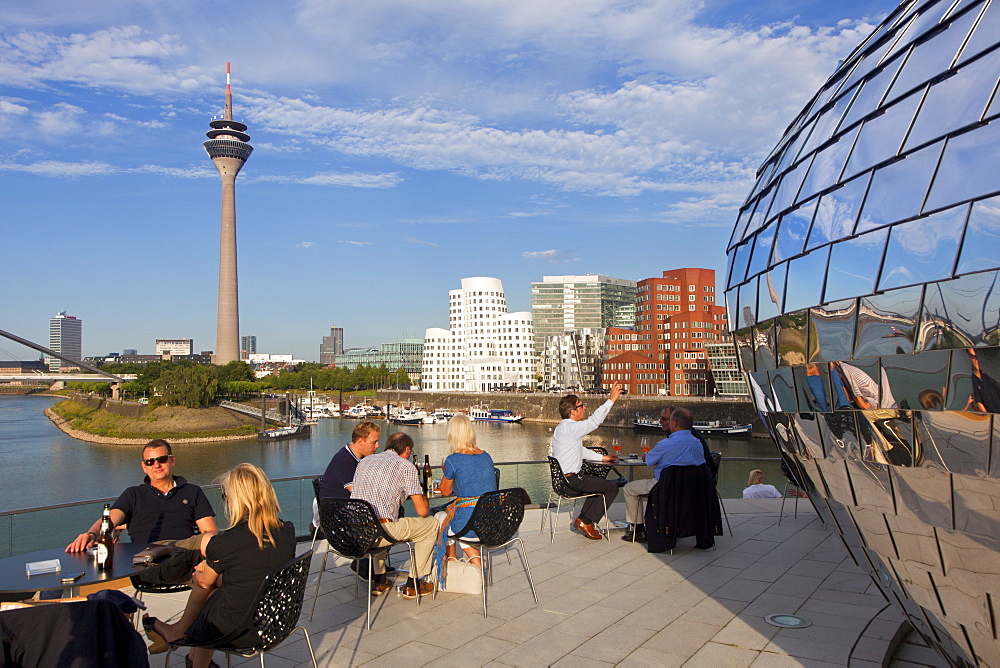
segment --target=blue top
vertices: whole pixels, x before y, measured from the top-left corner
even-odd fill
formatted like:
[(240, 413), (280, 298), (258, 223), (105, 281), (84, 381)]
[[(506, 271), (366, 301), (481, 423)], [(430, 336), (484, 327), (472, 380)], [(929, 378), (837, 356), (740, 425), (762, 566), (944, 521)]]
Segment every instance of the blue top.
[(704, 448), (700, 440), (692, 434), (690, 430), (680, 430), (672, 433), (668, 438), (659, 441), (646, 455), (646, 465), (655, 467), (654, 476), (658, 479), (662, 470), (669, 466), (684, 466), (706, 464)]
[[(493, 459), (487, 452), (476, 454), (454, 453), (445, 458), (443, 469), (443, 477), (454, 481), (453, 493), (454, 497), (477, 497), (483, 494), (497, 489)], [(472, 514), (474, 504), (464, 507), (456, 508), (453, 520), (450, 525), (450, 532), (457, 533), (464, 528)], [(471, 538), (475, 537), (474, 531), (465, 535)]]

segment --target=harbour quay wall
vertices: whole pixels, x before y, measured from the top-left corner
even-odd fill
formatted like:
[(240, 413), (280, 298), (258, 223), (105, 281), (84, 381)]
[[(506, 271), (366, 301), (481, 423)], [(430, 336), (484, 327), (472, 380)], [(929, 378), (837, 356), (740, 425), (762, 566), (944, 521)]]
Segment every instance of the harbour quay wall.
[(86, 394), (75, 393), (70, 397), (73, 401), (85, 405), (90, 408), (99, 410), (102, 409), (116, 415), (131, 418), (141, 418), (147, 407), (137, 403), (108, 399)]
[[(554, 424), (559, 422), (558, 404), (563, 395), (540, 393), (450, 393), (426, 391), (392, 391), (378, 391), (374, 403), (381, 405), (388, 403), (405, 406), (416, 405), (426, 409), (447, 409), (453, 411), (468, 411), (471, 406), (483, 405), (493, 409), (508, 409), (523, 416), (528, 421)], [(664, 406), (671, 405), (689, 408), (697, 420), (712, 420), (733, 421), (739, 424), (753, 423), (754, 435), (766, 436), (766, 431), (750, 400), (703, 399), (694, 397), (651, 397), (625, 395), (617, 401), (604, 423), (605, 426), (630, 428), (637, 412), (642, 417), (656, 418)], [(607, 400), (605, 396), (579, 395), (582, 402), (587, 405), (589, 415)]]

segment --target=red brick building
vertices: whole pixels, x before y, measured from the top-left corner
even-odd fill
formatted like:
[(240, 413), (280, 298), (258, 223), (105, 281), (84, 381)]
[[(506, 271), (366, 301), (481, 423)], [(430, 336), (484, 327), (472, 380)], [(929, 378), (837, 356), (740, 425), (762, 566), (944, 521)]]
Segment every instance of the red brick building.
[(638, 282), (635, 330), (608, 329), (608, 350), (605, 362), (604, 385), (611, 386), (611, 375), (621, 374), (629, 392), (637, 394), (668, 394), (676, 396), (711, 396), (715, 390), (705, 351), (705, 344), (720, 341), (727, 328), (725, 306), (715, 304), (715, 270), (699, 268), (683, 268), (663, 272), (662, 277), (644, 279)]

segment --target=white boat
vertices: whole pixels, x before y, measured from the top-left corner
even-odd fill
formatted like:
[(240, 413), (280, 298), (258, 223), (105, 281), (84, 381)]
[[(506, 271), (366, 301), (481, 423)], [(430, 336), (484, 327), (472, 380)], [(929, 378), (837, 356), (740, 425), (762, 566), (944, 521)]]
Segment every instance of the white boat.
[(752, 424), (746, 424), (742, 425), (738, 424), (734, 421), (725, 421), (716, 420), (712, 421), (694, 421), (693, 428), (705, 435), (750, 435), (752, 432)]
[(454, 413), (445, 409), (437, 409), (432, 413), (424, 417), (422, 422), (424, 424), (447, 423), (454, 415)]
[(258, 440), (279, 440), (308, 435), (312, 432), (309, 425), (305, 424), (299, 425), (292, 425), (274, 428), (258, 432)]
[(475, 421), (500, 422), (503, 423), (516, 423), (523, 419), (522, 415), (514, 413), (507, 409), (491, 409), (483, 405), (478, 405), (470, 408), (469, 414), (471, 419)]
[(427, 412), (419, 408), (412, 407), (396, 410), (390, 415), (389, 419), (393, 424), (414, 425), (418, 425), (423, 423), (424, 419), (428, 416)]

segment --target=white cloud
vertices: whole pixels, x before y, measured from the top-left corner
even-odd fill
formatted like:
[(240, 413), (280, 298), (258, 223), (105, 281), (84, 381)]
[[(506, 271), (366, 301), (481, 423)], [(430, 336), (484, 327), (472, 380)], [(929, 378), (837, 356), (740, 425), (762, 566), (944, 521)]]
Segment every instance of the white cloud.
[(575, 262), (581, 259), (577, 257), (574, 257), (572, 252), (566, 250), (556, 249), (550, 249), (542, 251), (527, 251), (523, 253), (523, 257), (530, 260), (541, 260), (553, 263), (560, 263)]
[(218, 171), (211, 166), (199, 166), (184, 168), (179, 168), (155, 165), (143, 165), (136, 168), (127, 170), (136, 173), (143, 173), (156, 174), (179, 178), (194, 178), (198, 179), (209, 178), (218, 178)]
[(23, 172), (42, 176), (57, 177), (65, 177), (100, 176), (118, 173), (118, 169), (111, 165), (99, 162), (83, 162), (75, 163), (56, 161), (40, 161), (29, 164), (17, 163), (0, 163), (0, 170)]
[(341, 243), (357, 246), (359, 247), (372, 245), (372, 242), (364, 241), (344, 240), (340, 240), (340, 244)]
[(305, 249), (311, 248), (314, 244), (314, 242), (308, 241), (303, 241), (305, 242), (300, 242), (296, 244), (296, 248), (307, 248)]
[(406, 241), (413, 244), (420, 245), (428, 247), (437, 247), (440, 245), (429, 241), (411, 237), (406, 239)]
[(349, 173), (328, 173), (318, 174), (297, 180), (300, 183), (310, 185), (338, 186), (367, 188), (393, 188), (403, 180), (398, 173), (373, 173), (351, 172)]

